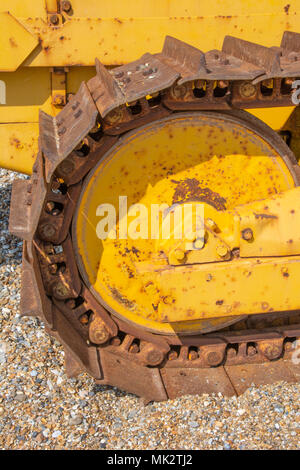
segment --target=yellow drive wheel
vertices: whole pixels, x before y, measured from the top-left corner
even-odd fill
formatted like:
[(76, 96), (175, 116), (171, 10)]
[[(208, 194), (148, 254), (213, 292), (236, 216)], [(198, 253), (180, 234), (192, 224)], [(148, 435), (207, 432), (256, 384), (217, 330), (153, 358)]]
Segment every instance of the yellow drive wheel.
[[(243, 318), (234, 311), (219, 319), (217, 311), (212, 315), (206, 311), (206, 306), (199, 296), (199, 289), (195, 289), (194, 298), (188, 294), (185, 299), (185, 312), (180, 312), (184, 321), (174, 322), (162, 321), (161, 311), (176, 308), (178, 289), (185, 289), (190, 282), (188, 273), (184, 273), (184, 281), (180, 287), (170, 274), (170, 270), (182, 269), (182, 263), (177, 266), (171, 266), (159, 244), (151, 232), (151, 205), (165, 205), (169, 207), (191, 201), (204, 203), (205, 207), (222, 212), (293, 188), (296, 184), (292, 167), (286, 155), (286, 147), (273, 131), (245, 112), (222, 113), (218, 112), (191, 112), (174, 114), (126, 134), (104, 156), (86, 178), (73, 222), (73, 242), (80, 272), (86, 284), (98, 300), (108, 311), (127, 322), (161, 334), (193, 334), (221, 329)], [(98, 209), (108, 203), (116, 209), (116, 224), (113, 238), (100, 239), (97, 234), (97, 226), (105, 214)], [(120, 208), (120, 196), (127, 199), (127, 228), (134, 226), (140, 232), (135, 239), (122, 239), (124, 228), (124, 207)], [(134, 204), (143, 205), (142, 213)], [(140, 227), (135, 220), (138, 214)]]

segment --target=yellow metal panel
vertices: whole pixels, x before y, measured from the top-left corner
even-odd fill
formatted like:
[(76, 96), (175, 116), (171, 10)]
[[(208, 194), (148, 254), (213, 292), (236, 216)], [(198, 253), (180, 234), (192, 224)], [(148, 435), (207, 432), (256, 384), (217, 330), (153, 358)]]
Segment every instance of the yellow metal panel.
[(30, 174), (32, 170), (32, 166), (36, 157), (38, 145), (38, 123), (14, 123), (12, 124), (0, 124), (0, 167), (6, 168), (20, 172)]
[(78, 0), (71, 0), (74, 15), (83, 17), (100, 16), (101, 18), (114, 17), (143, 17), (148, 16), (152, 18), (174, 16), (180, 17), (191, 16), (205, 16), (205, 17), (230, 15), (231, 16), (246, 16), (274, 14), (280, 14), (293, 15), (296, 10), (299, 9), (299, 1), (295, 1), (291, 4), (287, 5), (286, 0), (263, 0), (259, 2), (256, 0), (215, 0), (213, 5), (202, 0), (163, 0), (102, 0), (99, 5), (99, 0), (90, 0), (86, 1)]
[(52, 113), (51, 98), (51, 79), (50, 70), (45, 68), (31, 69), (21, 68), (14, 73), (6, 72), (0, 73), (0, 80), (5, 83), (6, 93), (5, 104), (0, 105), (0, 122), (38, 122), (38, 117), (39, 109), (43, 109), (46, 113)]
[[(187, 42), (205, 51), (215, 48), (221, 48), (224, 36), (229, 34), (268, 46), (280, 45), (280, 41), (284, 30), (299, 30), (299, 13), (295, 13), (292, 17), (284, 14), (229, 17), (220, 16), (198, 17), (127, 18), (71, 18), (58, 28), (48, 28), (42, 20), (31, 19), (23, 20), (27, 27), (39, 34), (42, 40), (42, 47), (40, 53), (31, 55), (25, 62), (25, 66), (50, 66), (93, 65), (96, 56), (106, 65), (116, 65), (125, 63), (135, 60), (147, 51), (153, 53), (161, 51), (164, 39), (167, 34)], [(205, 30), (205, 34), (200, 33)]]
[(248, 113), (249, 112), (253, 115), (267, 124), (274, 130), (280, 130), (288, 120), (295, 108), (296, 107), (289, 107), (267, 108), (247, 109)]
[(1, 11), (9, 11), (13, 15), (19, 17), (46, 17), (45, 0), (1, 0), (0, 7)]
[(18, 67), (39, 43), (37, 37), (34, 36), (26, 29), (8, 12), (0, 12), (0, 71), (15, 71)]

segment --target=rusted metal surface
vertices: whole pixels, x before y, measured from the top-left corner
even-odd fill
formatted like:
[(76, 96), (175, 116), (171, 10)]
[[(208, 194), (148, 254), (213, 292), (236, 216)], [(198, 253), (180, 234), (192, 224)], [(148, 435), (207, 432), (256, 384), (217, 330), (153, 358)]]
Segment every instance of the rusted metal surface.
[(162, 375), (169, 398), (173, 399), (182, 395), (190, 395), (208, 393), (208, 394), (217, 393), (221, 393), (225, 396), (231, 396), (235, 395), (235, 391), (223, 367), (210, 369), (211, 368), (197, 369), (184, 368), (174, 369), (166, 369), (162, 371)]
[[(154, 56), (146, 54), (139, 61), (117, 68), (110, 73), (97, 61), (97, 75), (87, 85), (82, 84), (79, 91), (55, 119), (41, 113), (40, 126), (40, 152), (30, 182), (17, 182), (13, 189), (10, 230), (28, 242), (24, 244), (21, 306), (24, 315), (39, 315), (45, 322), (48, 331), (62, 342), (66, 351), (66, 366), (69, 375), (74, 375), (85, 369), (100, 383), (110, 384), (152, 400), (163, 400), (185, 394), (220, 392), (226, 395), (241, 394), (252, 382), (258, 385), (278, 380), (297, 381), (300, 376), (299, 367), (294, 367), (291, 361), (292, 344), (300, 337), (300, 312), (284, 312), (238, 318), (235, 325), (229, 324), (224, 330), (187, 336), (175, 335), (171, 336), (155, 335), (111, 315), (95, 298), (78, 273), (69, 232), (76, 204), (85, 176), (117, 141), (121, 133), (165, 116), (178, 109), (229, 109), (233, 106), (243, 107), (278, 106), (290, 104), (290, 90), (282, 94), (282, 77), (300, 77), (299, 36), (295, 33), (284, 33), (280, 50), (267, 48), (229, 37), (225, 39), (222, 51), (211, 51), (205, 54), (190, 46), (172, 38), (167, 38), (162, 53)], [(290, 171), (297, 180), (297, 162), (290, 153), (285, 159)], [(268, 77), (273, 77), (272, 94), (266, 94), (260, 83)], [(175, 202), (179, 201), (182, 191), (194, 191), (193, 182), (187, 182), (187, 187), (178, 187)], [(225, 204), (216, 194), (210, 195), (221, 210)]]

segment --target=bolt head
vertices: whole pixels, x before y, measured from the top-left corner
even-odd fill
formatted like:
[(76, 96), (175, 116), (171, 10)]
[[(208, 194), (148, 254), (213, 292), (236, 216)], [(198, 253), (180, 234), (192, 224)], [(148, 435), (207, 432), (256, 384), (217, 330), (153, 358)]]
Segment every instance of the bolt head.
[(65, 101), (64, 97), (62, 96), (64, 95), (58, 94), (54, 96), (52, 101), (53, 105), (57, 106), (61, 106), (64, 105)]
[(211, 366), (215, 366), (219, 365), (222, 361), (223, 360), (223, 356), (220, 352), (216, 351), (212, 351), (207, 354), (206, 359), (209, 365)]
[(217, 246), (216, 250), (218, 255), (223, 258), (227, 256), (229, 252), (228, 248), (224, 245), (220, 245), (218, 246)]
[(53, 238), (55, 236), (56, 232), (56, 228), (54, 225), (47, 223), (46, 223), (39, 228), (39, 230), (41, 237), (49, 240)]
[(197, 238), (194, 242), (193, 244), (195, 249), (199, 250), (203, 248), (204, 244), (204, 240), (200, 238)]
[(72, 6), (71, 7), (71, 2), (67, 0), (65, 0), (61, 2), (61, 9), (65, 12), (69, 12), (71, 10)]
[(100, 318), (96, 317), (97, 318), (94, 318), (90, 324), (89, 331), (89, 338), (92, 343), (97, 344), (103, 344), (106, 342), (110, 339), (110, 335), (104, 323)]
[(255, 96), (256, 94), (256, 86), (254, 85), (250, 82), (245, 82), (240, 85), (239, 90), (240, 95), (245, 98), (251, 98)]
[(63, 175), (68, 175), (74, 171), (74, 163), (70, 160), (64, 160), (59, 166), (58, 168), (59, 172)]
[(56, 283), (55, 283), (52, 289), (52, 290), (54, 297), (59, 298), (66, 298), (69, 294), (69, 290), (68, 288), (63, 282), (59, 281)]
[(252, 241), (253, 239), (253, 232), (251, 228), (247, 228), (242, 231), (242, 238), (247, 241)]
[(173, 97), (173, 98), (178, 99), (182, 99), (186, 96), (187, 92), (187, 87), (184, 85), (178, 86), (180, 85), (176, 85), (171, 89), (171, 93)]
[(57, 14), (54, 14), (50, 16), (50, 21), (53, 25), (57, 25), (59, 22), (59, 18)]
[(149, 350), (146, 355), (146, 359), (145, 357), (147, 363), (152, 366), (156, 366), (160, 364), (163, 360), (164, 358), (164, 354), (162, 351), (152, 348), (154, 349)]
[(181, 261), (183, 260), (185, 256), (185, 252), (184, 251), (180, 249), (176, 249), (174, 252), (174, 254), (177, 260)]

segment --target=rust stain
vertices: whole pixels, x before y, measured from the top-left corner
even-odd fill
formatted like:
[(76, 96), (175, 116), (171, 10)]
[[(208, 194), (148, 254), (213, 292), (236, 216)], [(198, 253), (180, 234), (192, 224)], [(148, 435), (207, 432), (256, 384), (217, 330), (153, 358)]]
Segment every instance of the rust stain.
[(287, 4), (284, 8), (285, 13), (288, 15), (289, 14), (290, 4)]
[(212, 205), (218, 210), (226, 210), (226, 199), (222, 197), (217, 193), (213, 191), (207, 187), (200, 187), (199, 181), (195, 178), (188, 178), (182, 181), (170, 180), (177, 185), (172, 200), (173, 204), (180, 202), (196, 201), (200, 201), (205, 202)]
[(22, 144), (21, 144), (20, 140), (14, 137), (13, 137), (11, 138), (10, 139), (10, 145), (11, 145), (17, 148), (18, 149), (22, 148)]
[(122, 295), (116, 288), (112, 287), (110, 287), (111, 292), (114, 298), (119, 302), (123, 304), (128, 308), (130, 309), (134, 309), (135, 305), (135, 303), (131, 301)]
[(275, 215), (267, 214), (261, 213), (263, 214), (258, 213), (254, 213), (255, 218), (258, 219), (277, 219), (279, 218)]
[(17, 43), (16, 43), (14, 38), (10, 37), (12, 38), (9, 38), (9, 40), (11, 47), (18, 47)]

